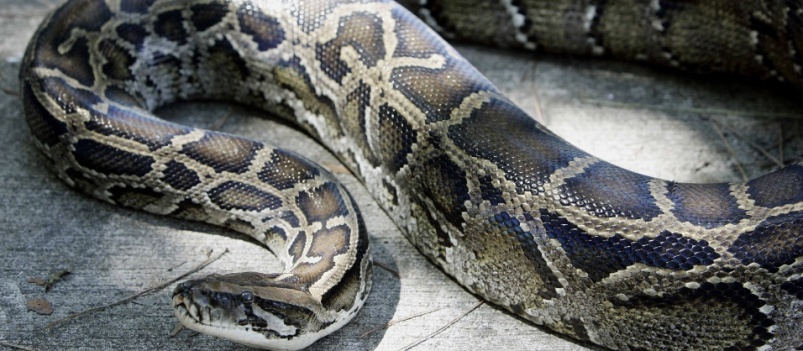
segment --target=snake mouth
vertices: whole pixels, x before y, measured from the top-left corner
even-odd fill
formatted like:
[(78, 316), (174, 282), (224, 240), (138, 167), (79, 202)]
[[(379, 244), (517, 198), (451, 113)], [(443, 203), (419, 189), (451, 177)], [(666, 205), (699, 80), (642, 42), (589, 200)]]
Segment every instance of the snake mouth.
[(209, 320), (205, 321), (202, 312), (202, 306), (193, 298), (193, 294), (191, 290), (191, 284), (183, 283), (179, 283), (173, 291), (172, 302), (175, 314), (181, 323), (188, 327), (192, 327), (192, 325), (210, 325)]

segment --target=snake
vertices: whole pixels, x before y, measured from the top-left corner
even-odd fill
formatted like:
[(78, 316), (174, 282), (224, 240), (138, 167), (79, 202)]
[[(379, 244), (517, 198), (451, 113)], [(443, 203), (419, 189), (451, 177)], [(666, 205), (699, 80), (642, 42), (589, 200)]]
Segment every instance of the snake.
[(32, 37), (20, 68), (20, 96), (32, 138), (58, 177), (74, 188), (111, 204), (227, 227), (250, 236), (270, 249), (284, 266), (282, 272), (215, 274), (177, 284), (171, 298), (175, 315), (187, 328), (258, 348), (299, 350), (345, 325), (360, 311), (370, 291), (372, 271), (368, 234), (356, 203), (330, 172), (293, 152), (238, 136), (176, 124), (154, 116), (154, 109), (177, 101), (220, 100), (251, 106), (290, 121), (333, 152), (360, 180), (418, 251), (471, 292), (519, 317), (577, 340), (619, 350), (786, 350), (803, 349), (803, 164), (798, 162), (746, 182), (695, 184), (652, 178), (609, 164), (559, 138), (514, 104), (441, 38), (461, 38), (547, 52), (604, 56), (690, 69), (777, 79), (792, 87), (801, 87), (803, 2), (795, 1), (593, 0), (409, 1), (408, 8), (382, 0), (329, 1), (219, 0), (69, 0), (49, 14)]

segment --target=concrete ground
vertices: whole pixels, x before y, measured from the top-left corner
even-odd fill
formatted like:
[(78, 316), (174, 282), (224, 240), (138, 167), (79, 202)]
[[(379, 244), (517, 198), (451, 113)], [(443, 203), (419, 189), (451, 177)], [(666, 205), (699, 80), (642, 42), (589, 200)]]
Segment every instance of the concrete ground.
[[(43, 158), (33, 146), (23, 121), (17, 75), (24, 47), (34, 28), (58, 0), (0, 0), (0, 221), (0, 349), (23, 347), (38, 350), (243, 350), (247, 348), (186, 330), (172, 337), (170, 333), (177, 322), (169, 305), (171, 287), (119, 306), (75, 320), (52, 330), (45, 326), (69, 314), (112, 302), (176, 277), (207, 258), (207, 252), (231, 251), (195, 276), (216, 272), (278, 269), (277, 263), (268, 251), (244, 237), (217, 228), (117, 208), (72, 191), (45, 168)], [(718, 77), (702, 77), (624, 63), (524, 54), (462, 46), (457, 49), (511, 97), (558, 134), (591, 153), (635, 171), (672, 180), (701, 182), (736, 181), (766, 173), (802, 151), (800, 133), (801, 106), (793, 88)], [(337, 174), (356, 198), (367, 220), (375, 259), (399, 273), (398, 277), (384, 269), (375, 269), (375, 287), (364, 309), (350, 325), (312, 346), (312, 350), (397, 350), (447, 325), (476, 306), (479, 301), (419, 255), (355, 179), (330, 154), (296, 130), (271, 120), (250, 117), (257, 113), (232, 105), (192, 103), (169, 107), (161, 114), (183, 123), (217, 129), (283, 145), (321, 163)], [(529, 324), (490, 305), (481, 305), (441, 332), (414, 347), (419, 350), (577, 350), (594, 349)], [(47, 291), (27, 280), (46, 277), (65, 268), (71, 272)], [(39, 298), (49, 300), (54, 310), (50, 316), (27, 311), (26, 301)], [(383, 325), (425, 312), (429, 313), (366, 335), (362, 335)]]

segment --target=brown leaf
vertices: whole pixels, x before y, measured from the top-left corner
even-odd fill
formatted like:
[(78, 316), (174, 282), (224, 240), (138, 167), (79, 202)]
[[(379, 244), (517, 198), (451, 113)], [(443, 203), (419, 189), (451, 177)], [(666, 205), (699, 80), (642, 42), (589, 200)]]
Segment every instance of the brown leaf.
[(49, 315), (53, 313), (53, 308), (50, 302), (43, 298), (35, 298), (37, 299), (32, 299), (27, 302), (26, 306), (29, 311), (33, 311), (41, 315)]
[(40, 278), (30, 278), (26, 281), (29, 283), (35, 284), (42, 287), (45, 287), (47, 283), (46, 282), (44, 279)]

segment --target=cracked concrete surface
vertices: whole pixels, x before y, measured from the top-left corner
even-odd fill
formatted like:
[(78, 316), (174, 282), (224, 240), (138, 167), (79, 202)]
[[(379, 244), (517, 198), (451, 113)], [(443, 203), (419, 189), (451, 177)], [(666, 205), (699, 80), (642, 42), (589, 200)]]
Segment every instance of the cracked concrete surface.
[[(218, 272), (278, 269), (277, 262), (267, 250), (240, 235), (217, 228), (113, 207), (74, 192), (48, 171), (43, 158), (30, 142), (19, 99), (17, 73), (26, 42), (38, 23), (59, 0), (0, 0), (0, 141), (3, 147), (0, 156), (0, 319), (0, 342), (46, 350), (186, 350), (191, 349), (242, 350), (247, 348), (185, 330), (169, 336), (176, 322), (169, 304), (170, 288), (129, 303), (73, 321), (56, 329), (45, 329), (46, 324), (69, 314), (120, 299), (174, 277), (203, 261), (210, 250), (215, 254), (227, 248), (231, 252), (195, 276)], [(626, 63), (517, 53), (461, 45), (457, 49), (513, 99), (558, 134), (595, 155), (632, 170), (668, 179), (700, 182), (733, 181), (766, 173), (776, 167), (771, 158), (789, 160), (800, 151), (800, 106), (791, 87), (718, 77), (703, 77)], [(479, 301), (419, 255), (355, 179), (327, 151), (296, 130), (276, 121), (254, 117), (254, 111), (226, 104), (188, 103), (168, 107), (160, 113), (176, 121), (202, 127), (221, 125), (220, 130), (282, 145), (317, 161), (336, 173), (355, 197), (368, 221), (374, 258), (400, 273), (398, 278), (384, 269), (375, 269), (373, 291), (363, 311), (349, 326), (314, 345), (312, 350), (396, 350), (436, 330), (473, 307)], [(580, 350), (590, 348), (534, 326), (489, 305), (482, 305), (443, 332), (416, 346), (420, 349)], [(29, 278), (44, 277), (63, 268), (72, 272), (45, 294), (42, 288), (27, 282)], [(54, 305), (54, 314), (45, 316), (26, 311), (26, 300), (44, 297)], [(394, 320), (428, 311), (432, 312), (365, 336), (360, 335)]]

